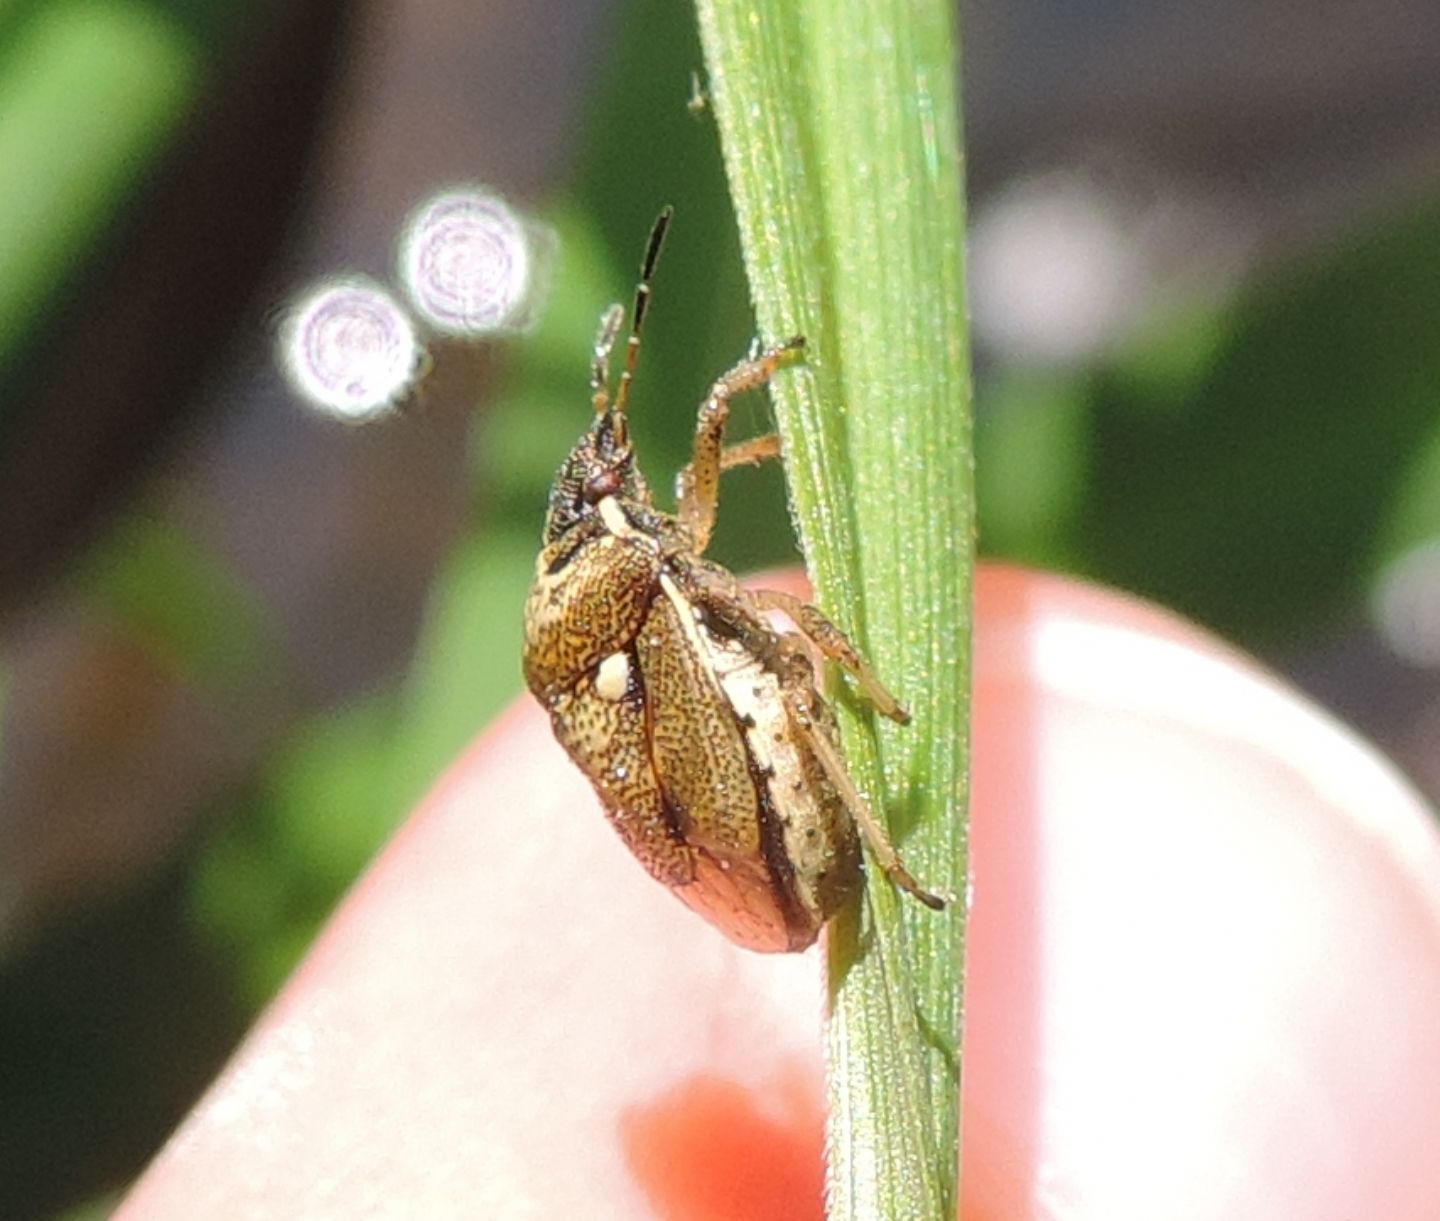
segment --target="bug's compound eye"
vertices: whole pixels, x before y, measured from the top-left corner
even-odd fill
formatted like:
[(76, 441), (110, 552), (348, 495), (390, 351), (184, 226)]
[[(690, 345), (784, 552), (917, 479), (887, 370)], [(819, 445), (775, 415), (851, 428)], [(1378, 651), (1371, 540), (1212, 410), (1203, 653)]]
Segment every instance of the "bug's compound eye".
[(584, 491), (587, 502), (595, 505), (607, 497), (620, 493), (624, 486), (624, 474), (620, 466), (610, 466), (591, 474), (585, 484)]

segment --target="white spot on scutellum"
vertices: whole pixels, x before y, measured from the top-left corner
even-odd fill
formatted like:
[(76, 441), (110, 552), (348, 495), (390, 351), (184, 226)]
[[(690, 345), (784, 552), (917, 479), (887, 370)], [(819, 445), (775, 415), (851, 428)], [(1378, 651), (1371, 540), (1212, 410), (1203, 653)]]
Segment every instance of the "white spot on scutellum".
[(397, 406), (411, 391), (422, 369), (424, 352), (406, 312), (382, 287), (361, 277), (323, 283), (296, 303), (282, 327), (280, 339), (281, 364), (289, 381), (303, 398), (325, 414), (356, 422), (374, 418)]
[(551, 231), (517, 214), (502, 200), (480, 186), (449, 189), (420, 206), (410, 217), (399, 244), (399, 271), (401, 282), (418, 315), (435, 330), (448, 336), (473, 338), (523, 330), (534, 322), (544, 297), (555, 243)]
[(612, 702), (622, 699), (628, 690), (630, 673), (630, 663), (627, 653), (618, 652), (603, 659), (599, 665), (595, 682), (596, 692), (601, 698)]

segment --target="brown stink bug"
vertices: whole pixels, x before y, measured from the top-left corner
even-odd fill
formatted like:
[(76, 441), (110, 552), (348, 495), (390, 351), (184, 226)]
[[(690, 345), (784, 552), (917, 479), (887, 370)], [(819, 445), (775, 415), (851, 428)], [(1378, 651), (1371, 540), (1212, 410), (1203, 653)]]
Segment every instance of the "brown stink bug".
[[(760, 387), (804, 346), (800, 337), (754, 353), (715, 382), (699, 409), (693, 457), (678, 479), (679, 506), (674, 516), (658, 511), (632, 451), (626, 411), (655, 264), (671, 213), (667, 207), (654, 225), (642, 265), (623, 371), (612, 401), (608, 364), (625, 315), (617, 304), (603, 314), (592, 366), (593, 423), (561, 466), (549, 495), (543, 547), (525, 613), (524, 671), (529, 688), (550, 714), (556, 737), (590, 779), (623, 841), (651, 874), (740, 945), (760, 951), (801, 951), (859, 888), (861, 864), (857, 825), (879, 864), (896, 883), (932, 908), (944, 903), (916, 884), (845, 767), (831, 710), (817, 688), (817, 665), (830, 658), (850, 672), (880, 712), (903, 724), (909, 719), (844, 634), (816, 608), (787, 593), (744, 589), (730, 572), (701, 558), (711, 535), (722, 471), (779, 455), (774, 433), (726, 447), (723, 439), (733, 396)], [(781, 611), (795, 630), (777, 632), (765, 615)]]

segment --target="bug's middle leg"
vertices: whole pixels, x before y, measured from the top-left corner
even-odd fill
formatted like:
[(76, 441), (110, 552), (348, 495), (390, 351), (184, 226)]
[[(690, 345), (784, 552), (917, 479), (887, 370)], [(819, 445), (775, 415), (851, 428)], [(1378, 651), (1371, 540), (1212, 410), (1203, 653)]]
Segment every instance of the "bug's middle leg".
[(703, 552), (712, 533), (718, 498), (719, 477), (722, 470), (742, 462), (757, 461), (772, 455), (761, 445), (749, 453), (743, 445), (731, 452), (740, 454), (727, 461), (724, 452), (724, 436), (733, 398), (743, 392), (758, 388), (768, 382), (779, 367), (803, 347), (804, 339), (796, 337), (764, 350), (738, 364), (714, 383), (699, 410), (691, 462), (681, 472), (678, 480), (680, 521), (688, 532), (696, 553)]
[(766, 610), (778, 610), (790, 618), (802, 636), (812, 643), (824, 656), (837, 663), (854, 676), (861, 689), (880, 713), (901, 724), (908, 724), (911, 718), (904, 706), (888, 691), (848, 636), (816, 607), (794, 595), (776, 590), (749, 590), (748, 595), (754, 605)]

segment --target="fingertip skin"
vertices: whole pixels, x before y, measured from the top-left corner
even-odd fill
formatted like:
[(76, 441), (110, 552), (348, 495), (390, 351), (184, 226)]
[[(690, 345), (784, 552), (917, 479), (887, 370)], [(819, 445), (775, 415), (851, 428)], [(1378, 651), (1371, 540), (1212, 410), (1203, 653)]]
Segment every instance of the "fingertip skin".
[[(982, 568), (978, 585), (962, 1215), (976, 1219), (1066, 1216), (1430, 1220), (1440, 1187), (1432, 1136), (1440, 1130), (1440, 841), (1425, 805), (1373, 750), (1237, 652), (1158, 609), (1093, 587), (1021, 570)], [(119, 1217), (354, 1217), (399, 1200), (408, 1215), (700, 1219), (820, 1215), (822, 955), (755, 955), (733, 947), (643, 874), (610, 830), (587, 785), (554, 744), (544, 715), (527, 699), (495, 723), (440, 782), (363, 878), (228, 1069), (122, 1205)]]

